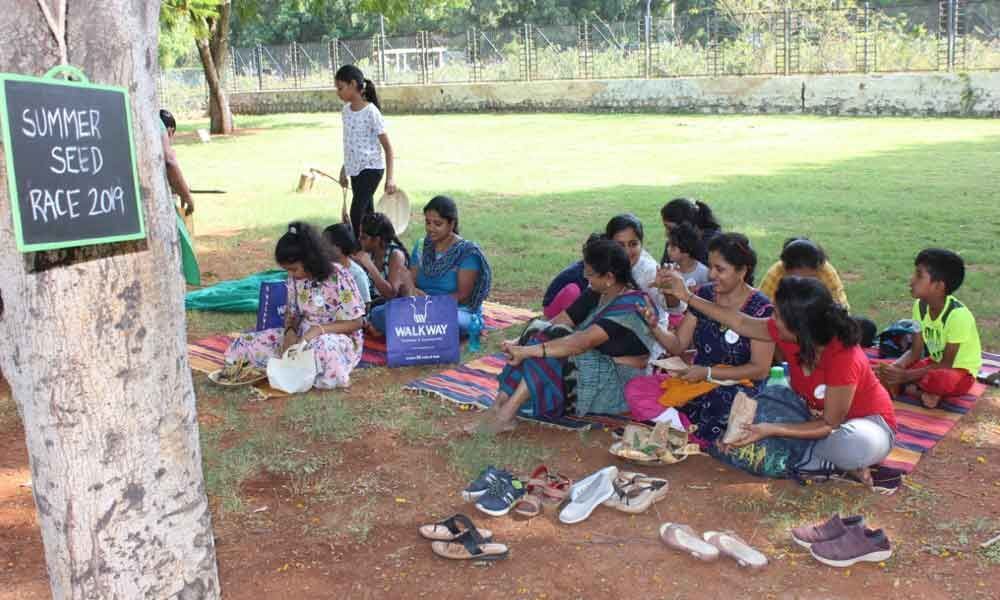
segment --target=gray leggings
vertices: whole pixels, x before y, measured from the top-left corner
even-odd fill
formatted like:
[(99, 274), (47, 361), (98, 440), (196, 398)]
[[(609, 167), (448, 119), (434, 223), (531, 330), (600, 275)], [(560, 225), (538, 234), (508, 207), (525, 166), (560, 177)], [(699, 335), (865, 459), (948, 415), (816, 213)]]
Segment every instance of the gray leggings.
[(881, 462), (890, 453), (895, 441), (895, 434), (879, 414), (865, 417), (848, 420), (823, 439), (817, 440), (812, 449), (811, 458), (799, 468), (806, 471), (817, 471), (834, 467), (844, 470), (852, 470), (874, 465)]

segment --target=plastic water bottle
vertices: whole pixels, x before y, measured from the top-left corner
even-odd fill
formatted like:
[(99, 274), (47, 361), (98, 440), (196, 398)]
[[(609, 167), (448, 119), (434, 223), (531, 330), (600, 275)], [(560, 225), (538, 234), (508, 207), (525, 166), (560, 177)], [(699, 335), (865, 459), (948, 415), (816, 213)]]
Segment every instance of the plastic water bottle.
[(478, 312), (472, 315), (468, 329), (469, 339), (468, 349), (472, 352), (479, 352), (481, 349), (481, 334), (483, 327), (483, 321), (482, 317)]
[(780, 366), (772, 366), (769, 377), (766, 383), (767, 386), (777, 386), (790, 387), (786, 376), (784, 367)]

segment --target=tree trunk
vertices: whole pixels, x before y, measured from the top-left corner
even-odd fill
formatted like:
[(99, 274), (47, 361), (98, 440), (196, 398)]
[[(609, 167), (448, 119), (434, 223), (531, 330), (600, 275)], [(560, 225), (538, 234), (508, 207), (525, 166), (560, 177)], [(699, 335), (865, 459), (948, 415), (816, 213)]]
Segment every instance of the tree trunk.
[(233, 132), (234, 125), (226, 88), (226, 78), (229, 55), (229, 45), (228, 38), (230, 30), (231, 0), (224, 0), (219, 4), (219, 17), (208, 20), (205, 24), (208, 34), (208, 39), (195, 39), (209, 91), (210, 132), (214, 134), (229, 134)]
[[(203, 482), (195, 400), (186, 353), (185, 318), (175, 215), (166, 188), (157, 112), (156, 83), (159, 0), (68, 0), (67, 46), (69, 62), (82, 69), (92, 82), (123, 86), (130, 92), (137, 166), (148, 238), (144, 241), (24, 255), (16, 251), (3, 146), (0, 142), (0, 214), (9, 216), (0, 220), (0, 291), (4, 306), (0, 319), (0, 339), (8, 340), (0, 364), (23, 418), (37, 510), (52, 592), (55, 599), (218, 598), (220, 594), (210, 514)], [(0, 70), (38, 76), (58, 62), (57, 46), (35, 1), (9, 2), (0, 15)]]

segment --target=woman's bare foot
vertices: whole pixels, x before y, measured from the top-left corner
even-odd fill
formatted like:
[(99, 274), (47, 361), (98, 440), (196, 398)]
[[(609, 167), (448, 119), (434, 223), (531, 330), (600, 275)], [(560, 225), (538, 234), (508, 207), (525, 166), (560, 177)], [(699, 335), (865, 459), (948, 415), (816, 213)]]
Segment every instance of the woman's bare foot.
[(932, 409), (937, 408), (941, 399), (941, 396), (925, 392), (920, 394), (920, 398), (922, 403), (925, 408)]
[(854, 479), (869, 488), (874, 488), (874, 482), (871, 474), (870, 467), (863, 467), (861, 468), (847, 471), (847, 474)]
[(492, 405), (483, 412), (479, 419), (463, 427), (463, 430), (467, 433), (472, 434), (492, 428), (491, 424), (503, 420), (501, 410), (509, 401), (509, 396), (502, 393), (497, 396)]

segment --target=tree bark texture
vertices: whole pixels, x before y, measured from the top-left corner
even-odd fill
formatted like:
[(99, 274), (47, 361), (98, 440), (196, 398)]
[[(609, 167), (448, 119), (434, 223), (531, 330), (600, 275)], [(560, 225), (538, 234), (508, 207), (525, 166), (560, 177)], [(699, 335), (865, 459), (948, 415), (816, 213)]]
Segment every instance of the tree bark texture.
[(225, 86), (229, 56), (229, 43), (230, 21), (232, 5), (230, 0), (220, 1), (218, 17), (210, 19), (204, 24), (208, 34), (208, 39), (195, 39), (209, 91), (210, 132), (214, 134), (230, 134), (235, 129), (227, 91)]
[[(54, 599), (216, 599), (220, 594), (210, 514), (203, 482), (195, 400), (186, 353), (182, 282), (175, 217), (166, 186), (157, 111), (156, 85), (159, 0), (69, 0), (67, 23), (68, 59), (94, 82), (118, 85), (130, 90), (141, 197), (148, 235), (146, 241), (24, 255), (16, 251), (2, 144), (0, 148), (0, 293), (4, 308), (0, 318), (0, 338), (6, 341), (0, 364), (23, 418), (35, 499)], [(8, 2), (0, 15), (0, 70), (38, 76), (59, 62), (56, 43), (35, 0)]]

